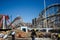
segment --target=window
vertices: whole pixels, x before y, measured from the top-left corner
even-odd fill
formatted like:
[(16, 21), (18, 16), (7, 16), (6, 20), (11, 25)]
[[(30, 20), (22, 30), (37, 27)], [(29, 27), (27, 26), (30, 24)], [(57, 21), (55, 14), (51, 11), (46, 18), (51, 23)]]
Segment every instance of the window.
[(25, 32), (26, 32), (26, 29), (25, 28), (21, 29)]

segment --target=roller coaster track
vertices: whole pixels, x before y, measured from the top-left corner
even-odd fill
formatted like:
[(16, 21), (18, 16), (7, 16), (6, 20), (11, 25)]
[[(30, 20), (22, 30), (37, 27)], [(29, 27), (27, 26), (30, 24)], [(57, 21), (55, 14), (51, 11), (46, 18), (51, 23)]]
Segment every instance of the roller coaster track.
[(44, 9), (43, 10), (41, 13), (42, 14), (44, 14), (46, 9), (46, 11), (49, 9), (53, 7), (60, 7), (60, 4), (53, 4), (51, 5), (50, 5)]
[[(60, 4), (53, 4), (51, 5), (50, 5), (44, 9), (40, 14), (41, 17), (45, 12), (45, 10), (46, 8), (46, 11), (53, 7), (60, 7)], [(51, 18), (56, 16), (60, 16), (60, 12), (59, 14), (54, 14), (49, 16), (45, 18), (41, 18), (40, 20), (43, 20), (47, 18)]]
[[(48, 17), (47, 18), (52, 18), (53, 17), (60, 16), (60, 14), (54, 14)], [(39, 20), (45, 20), (46, 18), (42, 18)]]
[(10, 23), (9, 27), (17, 20), (21, 18), (17, 17)]

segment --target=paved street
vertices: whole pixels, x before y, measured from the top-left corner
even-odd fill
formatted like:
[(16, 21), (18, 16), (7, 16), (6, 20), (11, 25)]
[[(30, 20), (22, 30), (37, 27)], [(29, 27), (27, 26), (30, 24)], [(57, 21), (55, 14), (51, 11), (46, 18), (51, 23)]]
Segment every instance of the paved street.
[[(47, 38), (35, 38), (35, 40), (51, 40), (53, 39)], [(16, 40), (33, 40), (30, 38), (16, 38)], [(7, 38), (9, 39), (5, 39), (7, 40), (11, 40), (11, 38)]]
[[(35, 38), (35, 40), (51, 40), (53, 39), (47, 38)], [(28, 39), (16, 39), (19, 40), (33, 40), (30, 38), (26, 38)]]
[(37, 38), (34, 40), (51, 40), (53, 39), (47, 38)]

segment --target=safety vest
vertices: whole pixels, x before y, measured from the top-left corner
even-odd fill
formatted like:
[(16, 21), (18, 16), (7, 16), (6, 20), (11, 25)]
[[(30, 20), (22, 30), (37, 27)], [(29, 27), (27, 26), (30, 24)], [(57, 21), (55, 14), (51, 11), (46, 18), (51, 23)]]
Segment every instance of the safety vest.
[(60, 34), (58, 34), (59, 39), (60, 38)]

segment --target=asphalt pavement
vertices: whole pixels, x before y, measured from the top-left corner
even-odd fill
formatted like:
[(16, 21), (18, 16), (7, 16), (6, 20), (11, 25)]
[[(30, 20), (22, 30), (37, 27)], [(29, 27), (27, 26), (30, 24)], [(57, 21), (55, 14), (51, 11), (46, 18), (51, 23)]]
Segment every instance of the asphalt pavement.
[[(53, 40), (50, 38), (35, 38), (35, 40)], [(14, 40), (33, 40), (30, 38), (17, 38)], [(7, 38), (9, 39), (5, 39), (8, 40), (13, 40), (11, 38)]]

